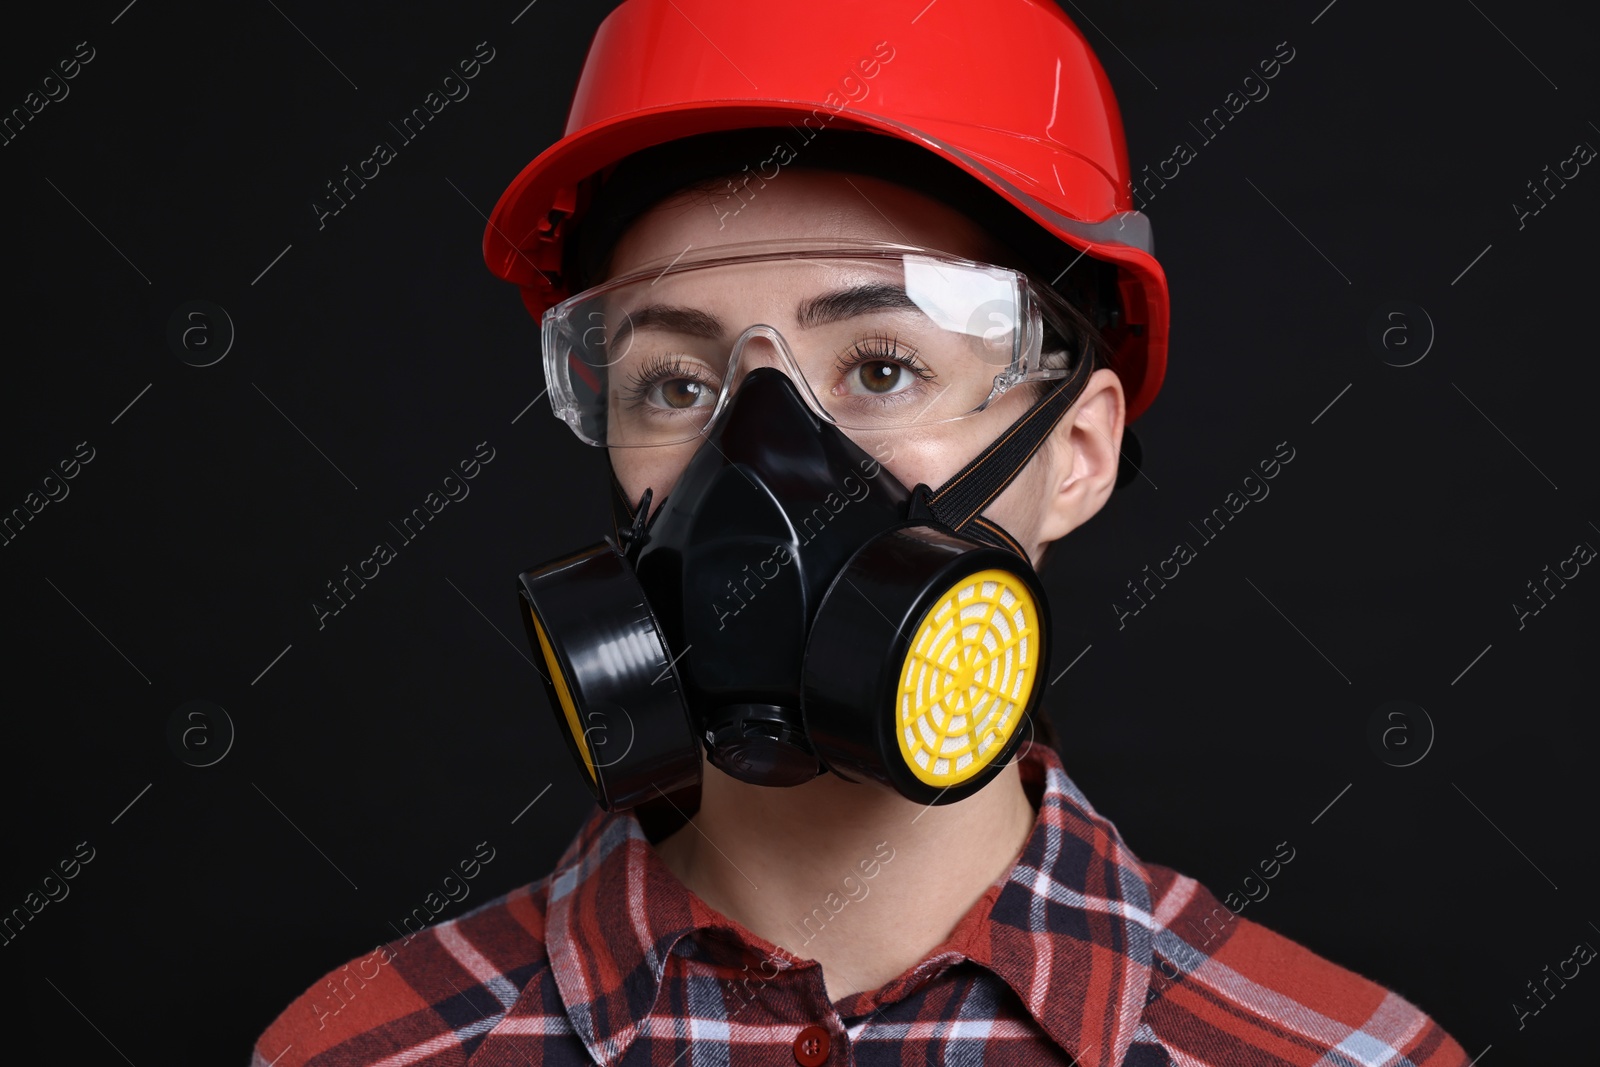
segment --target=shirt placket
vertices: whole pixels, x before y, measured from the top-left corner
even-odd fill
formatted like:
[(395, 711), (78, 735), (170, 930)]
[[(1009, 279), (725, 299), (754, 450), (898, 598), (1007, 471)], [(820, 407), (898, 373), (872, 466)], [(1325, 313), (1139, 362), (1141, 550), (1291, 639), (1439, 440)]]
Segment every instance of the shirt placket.
[(829, 1001), (820, 964), (782, 954), (765, 954), (730, 931), (713, 929), (686, 935), (675, 945), (663, 979), (677, 991), (672, 999), (687, 1006), (690, 1016), (709, 1027), (721, 1022), (727, 1040), (729, 1067), (817, 1067), (853, 1064), (849, 1039), (843, 1020)]

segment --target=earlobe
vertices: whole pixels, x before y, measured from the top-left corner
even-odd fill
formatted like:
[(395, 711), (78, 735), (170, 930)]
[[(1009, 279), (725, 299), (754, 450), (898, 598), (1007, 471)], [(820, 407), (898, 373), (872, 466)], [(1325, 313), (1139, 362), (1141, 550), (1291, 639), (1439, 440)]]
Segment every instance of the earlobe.
[(1043, 503), (1045, 511), (1040, 529), (1040, 549), (1082, 525), (1102, 508), (1115, 486), (1126, 413), (1126, 399), (1119, 379), (1114, 371), (1104, 368), (1094, 371), (1077, 401), (1056, 426), (1049, 443), (1051, 494)]

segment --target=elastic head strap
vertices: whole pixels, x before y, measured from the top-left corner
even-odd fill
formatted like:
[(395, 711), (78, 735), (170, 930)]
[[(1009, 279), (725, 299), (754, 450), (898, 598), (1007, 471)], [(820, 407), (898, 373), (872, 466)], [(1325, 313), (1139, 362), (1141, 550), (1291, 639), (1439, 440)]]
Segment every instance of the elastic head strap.
[(981, 517), (981, 512), (1011, 483), (1052, 432), (1060, 418), (1080, 396), (1091, 375), (1092, 362), (1084, 358), (1073, 376), (1058, 381), (999, 437), (946, 482), (924, 498), (925, 507), (934, 518), (955, 531), (993, 544), (998, 536), (1005, 546), (1027, 557), (1019, 545), (995, 524)]

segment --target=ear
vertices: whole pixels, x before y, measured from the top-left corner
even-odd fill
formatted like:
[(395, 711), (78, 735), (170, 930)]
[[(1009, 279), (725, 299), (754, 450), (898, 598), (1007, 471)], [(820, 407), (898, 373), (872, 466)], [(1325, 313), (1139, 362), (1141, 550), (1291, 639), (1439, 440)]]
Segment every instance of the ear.
[(1048, 480), (1035, 553), (1036, 557), (1050, 544), (1080, 526), (1100, 510), (1115, 487), (1126, 410), (1125, 397), (1119, 378), (1113, 370), (1102, 368), (1094, 371), (1080, 396), (1058, 422), (1044, 446), (1048, 459)]

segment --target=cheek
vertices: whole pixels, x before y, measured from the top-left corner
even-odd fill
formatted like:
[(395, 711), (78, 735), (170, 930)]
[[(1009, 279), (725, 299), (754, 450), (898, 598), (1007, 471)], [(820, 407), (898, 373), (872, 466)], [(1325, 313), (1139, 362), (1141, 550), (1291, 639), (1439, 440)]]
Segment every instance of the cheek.
[(920, 434), (902, 433), (889, 445), (881, 447), (875, 454), (885, 468), (909, 490), (921, 482), (933, 489), (938, 488), (964, 464), (965, 460), (957, 457), (956, 446), (947, 433), (943, 434), (927, 433)]
[[(983, 414), (967, 419), (933, 426), (916, 435), (901, 435), (884, 465), (909, 488), (921, 482), (936, 490), (1004, 433), (1029, 407), (1034, 397), (1021, 391), (1006, 397)], [(1037, 540), (1044, 502), (1049, 498), (1048, 464), (1041, 448), (982, 514), (1029, 547)]]
[[(1029, 406), (1032, 399), (1017, 391), (1003, 397), (983, 413), (967, 418), (900, 432), (885, 443), (879, 444), (876, 454), (888, 469), (910, 489), (920, 482), (936, 490), (999, 437)], [(871, 452), (874, 447), (858, 441)]]
[(652, 489), (652, 510), (661, 503), (674, 487), (679, 476), (694, 453), (694, 442), (685, 445), (647, 448), (615, 448), (610, 450), (610, 463), (631, 507), (636, 505), (646, 488)]
[(1043, 513), (1049, 499), (1048, 468), (1046, 458), (1036, 452), (1020, 473), (982, 514), (999, 525), (1027, 547), (1035, 565), (1039, 563), (1038, 557), (1033, 555), (1032, 546), (1038, 539)]

